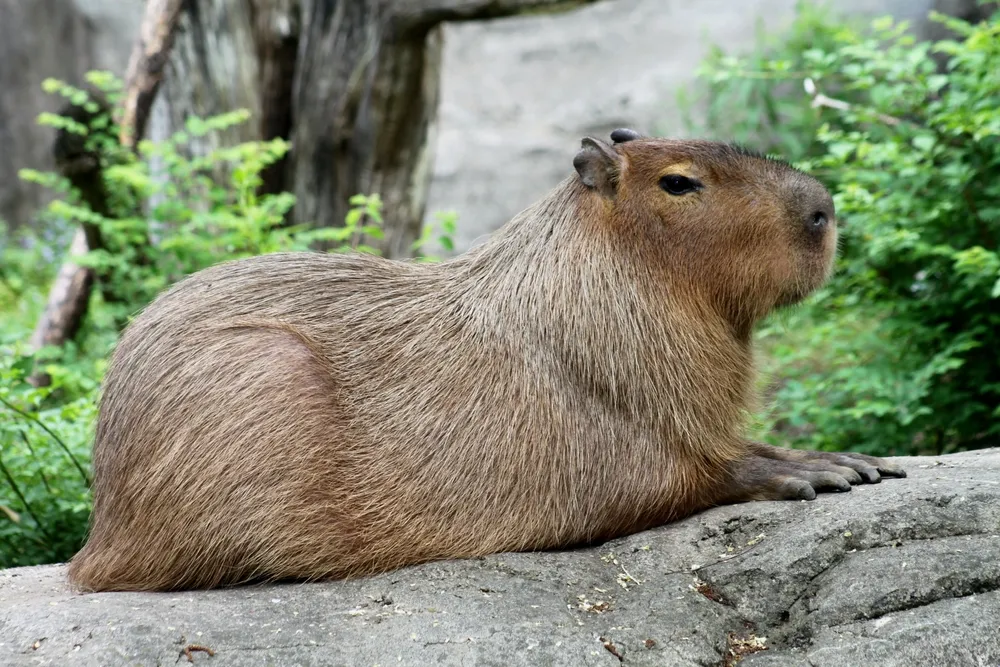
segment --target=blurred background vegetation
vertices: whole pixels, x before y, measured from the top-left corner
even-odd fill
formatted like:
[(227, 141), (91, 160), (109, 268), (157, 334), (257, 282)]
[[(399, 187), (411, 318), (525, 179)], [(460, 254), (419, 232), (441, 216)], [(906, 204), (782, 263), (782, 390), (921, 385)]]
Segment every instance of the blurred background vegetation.
[[(753, 53), (740, 55), (714, 48), (699, 72), (699, 83), (681, 95), (691, 134), (737, 141), (795, 162), (831, 187), (843, 227), (837, 270), (830, 284), (802, 306), (777, 313), (759, 330), (763, 399), (755, 425), (759, 436), (777, 444), (883, 455), (939, 454), (1000, 443), (1000, 52), (1000, 13), (974, 24), (935, 15), (950, 37), (935, 42), (921, 41), (892, 19), (853, 24), (803, 2), (789, 31), (759, 33)], [(45, 113), (39, 120), (82, 142), (81, 151), (98, 159), (103, 195), (99, 206), (64, 173), (23, 170), (20, 177), (56, 194), (36, 225), (11, 230), (0, 224), (0, 567), (67, 560), (82, 543), (89, 511), (89, 453), (98, 390), (108, 354), (127, 319), (178, 278), (221, 260), (321, 245), (330, 251), (379, 251), (384, 209), (378, 192), (353, 196), (342, 226), (287, 225), (287, 214), (296, 201), (291, 193), (260, 188), (268, 168), (285, 157), (290, 145), (285, 140), (209, 142), (210, 150), (192, 151), (190, 145), (248, 122), (249, 113), (238, 109), (208, 118), (191, 117), (168, 140), (140, 142), (135, 152), (121, 149), (115, 119), (91, 92), (50, 79), (45, 90), (87, 113), (70, 118)], [(67, 245), (82, 222), (99, 231), (104, 243), (76, 259), (95, 281), (79, 331), (63, 345), (39, 347), (30, 343)], [(445, 213), (412, 244), (419, 258), (427, 247), (450, 249), (457, 220)], [(93, 72), (88, 83), (113, 105), (123, 85), (108, 73)]]
[(738, 59), (715, 49), (702, 69), (709, 110), (700, 133), (734, 138), (794, 161), (831, 187), (843, 229), (837, 270), (831, 283), (801, 308), (778, 313), (760, 330), (768, 405), (759, 414), (762, 438), (812, 448), (882, 454), (938, 454), (997, 444), (1000, 431), (1000, 259), (997, 255), (1000, 211), (1000, 15), (975, 25), (933, 14), (956, 38), (920, 43), (901, 24), (884, 17), (864, 27), (837, 22), (823, 9), (803, 3), (790, 33), (778, 41), (764, 37), (756, 54)]

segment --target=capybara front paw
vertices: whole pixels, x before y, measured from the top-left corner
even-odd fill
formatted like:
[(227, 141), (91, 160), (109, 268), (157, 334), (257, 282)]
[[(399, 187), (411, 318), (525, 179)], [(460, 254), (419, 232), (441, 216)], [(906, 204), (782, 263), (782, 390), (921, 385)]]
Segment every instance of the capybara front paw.
[(821, 468), (835, 471), (851, 480), (852, 484), (863, 483), (879, 483), (883, 476), (903, 478), (907, 476), (905, 471), (897, 465), (880, 458), (857, 453), (840, 453), (786, 449), (758, 443), (751, 443), (752, 452), (758, 456), (787, 462), (807, 464)]
[(860, 454), (846, 454), (793, 450), (756, 443), (750, 443), (751, 454), (734, 468), (730, 488), (727, 494), (727, 501), (734, 502), (753, 500), (814, 499), (819, 492), (830, 491), (838, 492), (849, 491), (854, 484), (881, 482), (882, 477), (905, 477), (907, 473), (896, 465), (881, 459)]
[(850, 491), (852, 483), (857, 477), (857, 473), (848, 468), (839, 471), (830, 466), (784, 461), (753, 455), (742, 461), (740, 465), (734, 472), (732, 483), (732, 502), (755, 500), (793, 500), (798, 499), (813, 500), (819, 492), (828, 491), (841, 492)]

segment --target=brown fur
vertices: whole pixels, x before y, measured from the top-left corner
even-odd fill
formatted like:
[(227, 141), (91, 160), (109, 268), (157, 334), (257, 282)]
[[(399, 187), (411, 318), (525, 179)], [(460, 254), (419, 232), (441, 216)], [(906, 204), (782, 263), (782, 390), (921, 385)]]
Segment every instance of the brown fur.
[[(721, 502), (790, 495), (772, 465), (806, 465), (767, 458), (742, 439), (744, 413), (750, 405), (753, 379), (750, 333), (754, 322), (780, 304), (798, 301), (827, 278), (837, 242), (831, 199), (821, 184), (786, 165), (717, 143), (639, 139), (582, 151), (578, 172), (495, 234), (487, 244), (440, 264), (401, 263), (368, 256), (277, 254), (217, 265), (180, 282), (149, 306), (122, 335), (105, 380), (94, 449), (94, 506), (90, 540), (69, 566), (71, 582), (83, 590), (160, 590), (215, 587), (255, 580), (359, 576), (423, 561), (596, 542), (661, 524)], [(663, 192), (658, 179), (668, 171), (700, 178), (704, 189), (680, 197)], [(819, 209), (831, 220), (819, 238), (806, 232), (806, 221)]]

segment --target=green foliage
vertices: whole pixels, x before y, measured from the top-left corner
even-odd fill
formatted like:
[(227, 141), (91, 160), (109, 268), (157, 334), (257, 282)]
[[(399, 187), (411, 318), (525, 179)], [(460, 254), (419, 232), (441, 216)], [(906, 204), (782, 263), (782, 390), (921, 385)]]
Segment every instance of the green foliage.
[(23, 379), (31, 368), (31, 357), (19, 354), (10, 346), (0, 344), (0, 462), (0, 567), (32, 564), (65, 558), (79, 548), (85, 533), (90, 506), (89, 489), (90, 425), (94, 417), (96, 382), (84, 379), (86, 386), (78, 388), (79, 396), (71, 400), (51, 401), (51, 397), (64, 387), (63, 377), (57, 377), (51, 386), (44, 389), (34, 389)]
[(413, 248), (418, 254), (418, 262), (429, 262), (440, 261), (439, 257), (429, 254), (426, 249), (436, 244), (440, 248), (448, 252), (453, 252), (455, 248), (454, 237), (457, 226), (457, 213), (450, 211), (435, 212), (432, 222), (423, 226), (421, 236), (413, 243)]
[[(762, 81), (792, 83), (782, 101), (793, 117), (806, 120), (819, 111), (816, 121), (793, 123), (800, 143), (777, 141), (831, 187), (843, 228), (838, 269), (830, 285), (800, 309), (775, 316), (759, 334), (768, 353), (764, 365), (774, 381), (769, 391), (774, 404), (761, 417), (761, 429), (777, 428), (777, 438), (807, 447), (887, 453), (936, 453), (996, 444), (1000, 431), (1000, 159), (1000, 13), (976, 26), (937, 15), (959, 37), (934, 43), (915, 41), (904, 24), (878, 18), (866, 32), (828, 23), (818, 45), (792, 40), (785, 49), (748, 63), (716, 57), (709, 72), (717, 105), (735, 110), (747, 101), (746, 90)], [(832, 103), (814, 110), (801, 90), (807, 76)], [(718, 131), (754, 124), (759, 115), (733, 116)], [(775, 144), (765, 131), (765, 148)]]
[[(60, 175), (23, 170), (20, 177), (44, 185), (66, 195), (53, 201), (44, 215), (54, 226), (72, 227), (75, 223), (88, 223), (99, 228), (104, 247), (87, 254), (79, 263), (94, 268), (100, 280), (101, 296), (119, 326), (173, 281), (218, 261), (284, 250), (305, 249), (312, 241), (331, 236), (335, 230), (323, 229), (313, 230), (285, 225), (285, 215), (295, 202), (291, 194), (257, 195), (263, 170), (281, 158), (289, 150), (286, 141), (250, 142), (212, 149), (202, 156), (190, 156), (187, 145), (249, 120), (249, 112), (239, 110), (208, 119), (188, 118), (185, 128), (163, 142), (140, 141), (137, 155), (118, 146), (116, 124), (105, 125), (102, 117), (98, 128), (69, 126), (71, 131), (88, 137), (88, 146), (97, 150), (102, 163), (103, 183), (109, 203), (109, 211), (95, 211)], [(93, 104), (86, 93), (51, 81), (45, 86), (80, 104)], [(38, 121), (57, 127), (68, 127), (56, 117), (44, 115)]]
[(781, 155), (786, 159), (797, 160), (823, 150), (814, 136), (823, 119), (820, 111), (802, 103), (802, 81), (810, 70), (807, 53), (825, 53), (833, 49), (851, 28), (834, 19), (830, 8), (807, 1), (799, 0), (796, 5), (796, 20), (787, 32), (774, 35), (766, 33), (759, 23), (756, 29), (756, 45), (753, 52), (741, 58), (727, 53), (721, 47), (713, 45), (698, 71), (701, 85), (694, 90), (683, 89), (678, 92), (678, 101), (687, 130), (694, 135), (709, 135), (753, 146), (765, 153)]
[[(81, 138), (81, 147), (99, 157), (107, 206), (97, 208), (61, 174), (22, 170), (21, 178), (49, 188), (57, 196), (41, 215), (41, 226), (15, 235), (0, 224), (0, 567), (67, 560), (82, 544), (89, 514), (89, 458), (98, 391), (108, 355), (127, 321), (173, 282), (211, 264), (260, 254), (325, 247), (334, 252), (378, 252), (367, 243), (382, 238), (382, 202), (378, 194), (354, 196), (343, 227), (290, 225), (287, 215), (295, 200), (289, 193), (261, 195), (262, 171), (282, 158), (290, 146), (283, 140), (248, 142), (204, 150), (204, 146), (216, 146), (218, 134), (250, 119), (242, 109), (206, 119), (191, 117), (183, 129), (162, 142), (142, 141), (134, 153), (119, 144), (117, 120), (108, 111), (121, 96), (121, 83), (108, 73), (92, 72), (87, 81), (109, 105), (105, 106), (93, 93), (55, 80), (46, 80), (42, 88), (89, 112), (88, 123), (53, 114), (41, 114), (38, 122)], [(78, 263), (96, 269), (97, 281), (82, 334), (62, 349), (29, 350), (28, 338), (45, 305), (47, 292), (75, 229), (83, 222), (99, 229), (103, 247), (80, 258)], [(455, 219), (451, 214), (425, 230), (417, 249), (434, 240), (450, 251)], [(52, 384), (38, 389), (26, 380), (35, 369), (49, 374)], [(204, 154), (190, 150), (196, 143)]]
[(340, 243), (335, 250), (339, 252), (347, 252), (353, 249), (362, 252), (377, 254), (376, 249), (363, 243), (363, 238), (380, 239), (385, 238), (381, 227), (383, 223), (382, 212), (382, 201), (378, 194), (369, 195), (359, 194), (351, 197), (349, 203), (351, 207), (345, 218), (345, 225), (341, 228), (333, 230), (332, 239)]

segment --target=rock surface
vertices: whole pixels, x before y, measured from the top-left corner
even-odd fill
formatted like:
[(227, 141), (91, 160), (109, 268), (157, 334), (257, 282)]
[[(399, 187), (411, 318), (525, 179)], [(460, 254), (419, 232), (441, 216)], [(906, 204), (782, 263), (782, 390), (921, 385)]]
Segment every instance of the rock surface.
[(468, 665), (524, 666), (647, 665), (690, 667), (734, 664), (730, 651), (743, 655), (741, 667), (946, 666), (995, 667), (1000, 664), (1000, 448), (950, 456), (901, 460), (910, 476), (807, 502), (762, 502), (713, 509), (683, 521), (591, 548), (560, 552), (498, 555), (480, 559), (429, 564), (357, 581), (263, 586), (173, 594), (73, 594), (66, 588), (62, 565), (0, 571), (0, 665), (187, 665), (182, 650), (193, 643), (214, 652), (191, 652), (193, 663), (211, 665)]
[(48, 193), (39, 186), (22, 181), (17, 174), (21, 168), (48, 169), (53, 166), (52, 153), (53, 130), (37, 124), (38, 113), (58, 111), (59, 100), (43, 92), (41, 85), (44, 78), (53, 77), (78, 83), (93, 64), (91, 56), (92, 26), (73, 4), (64, 0), (0, 0), (0, 220), (15, 226), (26, 223), (49, 198)]

